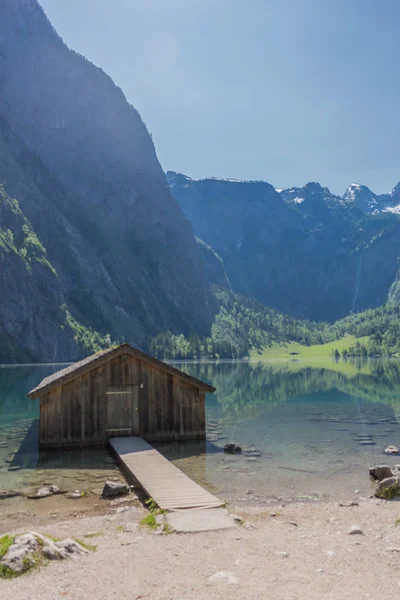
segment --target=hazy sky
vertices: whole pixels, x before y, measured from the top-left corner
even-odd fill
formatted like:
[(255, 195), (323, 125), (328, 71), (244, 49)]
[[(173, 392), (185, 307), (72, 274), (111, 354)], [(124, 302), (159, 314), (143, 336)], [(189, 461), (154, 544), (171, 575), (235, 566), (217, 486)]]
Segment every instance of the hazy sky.
[(339, 194), (354, 180), (369, 186), (376, 192), (388, 191), (400, 180), (400, 35), (400, 0), (40, 0), (49, 17), (67, 44), (104, 69), (124, 91), (128, 99), (140, 112), (152, 135), (163, 168), (182, 172), (193, 177), (214, 176), (266, 180), (280, 188), (317, 181)]

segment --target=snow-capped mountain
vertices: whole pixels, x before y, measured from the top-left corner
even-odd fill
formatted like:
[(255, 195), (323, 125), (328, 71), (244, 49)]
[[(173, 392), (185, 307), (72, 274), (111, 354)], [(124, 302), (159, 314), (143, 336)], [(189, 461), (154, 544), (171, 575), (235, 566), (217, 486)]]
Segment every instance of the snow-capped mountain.
[(368, 187), (353, 182), (347, 189), (343, 195), (343, 199), (357, 207), (365, 213), (372, 214), (376, 214), (384, 212), (400, 213), (400, 183), (395, 186), (391, 192), (384, 194), (378, 195), (371, 191)]

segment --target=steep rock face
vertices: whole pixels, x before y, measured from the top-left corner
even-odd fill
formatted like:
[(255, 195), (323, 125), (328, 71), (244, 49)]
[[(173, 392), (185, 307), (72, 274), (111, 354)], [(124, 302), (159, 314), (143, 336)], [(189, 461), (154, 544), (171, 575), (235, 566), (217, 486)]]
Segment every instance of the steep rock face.
[(198, 246), (200, 258), (202, 260), (205, 270), (207, 279), (210, 285), (214, 285), (231, 290), (231, 285), (226, 273), (223, 261), (219, 255), (207, 244), (199, 238), (196, 238)]
[(303, 318), (333, 321), (351, 312), (378, 305), (386, 301), (398, 269), (397, 260), (400, 253), (400, 223), (394, 215), (382, 214), (370, 218), (347, 200), (334, 195), (317, 183), (310, 183), (303, 187), (278, 192), (269, 184), (262, 182), (237, 182), (217, 179), (193, 180), (181, 174), (167, 172), (167, 179), (171, 189), (192, 224), (195, 234), (212, 247), (221, 257), (234, 291), (254, 297), (264, 304)]
[(7, 191), (17, 196), (23, 210), (38, 232), (57, 271), (69, 309), (78, 320), (100, 331), (138, 343), (147, 335), (166, 329), (177, 332), (208, 331), (215, 307), (207, 290), (192, 229), (170, 193), (148, 132), (137, 111), (128, 104), (122, 92), (105, 73), (68, 48), (53, 29), (36, 0), (3, 0), (0, 27), (0, 114), (3, 118), (1, 130), (0, 180), (5, 180)]
[(16, 200), (10, 198), (0, 185), (0, 362), (36, 360), (39, 356), (43, 361), (52, 362), (77, 359), (80, 354), (71, 329), (67, 321), (64, 300), (57, 274), (48, 260), (45, 250), (29, 222), (22, 213)]

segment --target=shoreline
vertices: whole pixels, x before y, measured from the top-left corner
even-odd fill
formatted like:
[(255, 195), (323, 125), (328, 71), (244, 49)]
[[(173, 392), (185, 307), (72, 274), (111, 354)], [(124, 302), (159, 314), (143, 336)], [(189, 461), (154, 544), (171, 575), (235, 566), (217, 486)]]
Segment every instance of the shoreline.
[[(249, 600), (276, 597), (282, 600), (305, 598), (315, 600), (327, 599), (350, 600), (373, 597), (373, 591), (392, 580), (395, 588), (400, 585), (395, 576), (400, 550), (400, 531), (395, 523), (400, 515), (400, 505), (395, 501), (364, 499), (356, 506), (339, 506), (339, 502), (293, 503), (264, 509), (249, 507), (230, 508), (250, 526), (238, 525), (231, 530), (196, 533), (156, 535), (139, 525), (147, 510), (136, 500), (121, 502), (113, 506), (109, 502), (103, 514), (77, 516), (62, 520), (47, 518), (47, 523), (35, 523), (32, 530), (62, 538), (74, 537), (90, 541), (98, 550), (76, 560), (54, 561), (39, 569), (14, 580), (0, 580), (0, 589), (16, 598), (33, 598), (32, 590), (40, 590), (41, 600), (63, 597), (107, 599), (111, 597), (162, 600), (225, 598), (237, 597)], [(350, 536), (349, 531), (356, 525), (363, 533)], [(27, 531), (21, 524), (16, 531)]]

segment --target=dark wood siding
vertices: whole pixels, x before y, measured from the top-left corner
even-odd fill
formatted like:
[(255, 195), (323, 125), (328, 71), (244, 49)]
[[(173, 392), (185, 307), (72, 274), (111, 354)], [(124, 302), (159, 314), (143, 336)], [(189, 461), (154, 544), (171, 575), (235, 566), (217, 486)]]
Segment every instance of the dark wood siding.
[(108, 436), (107, 427), (107, 397), (107, 392), (130, 389), (135, 385), (134, 406), (138, 401), (137, 411), (139, 422), (139, 434), (150, 441), (163, 441), (186, 439), (205, 439), (205, 392), (185, 381), (137, 358), (127, 354), (114, 357), (107, 362), (81, 374), (71, 381), (42, 396), (40, 400), (40, 447), (99, 446), (105, 444)]

